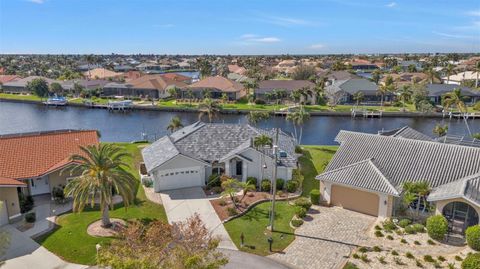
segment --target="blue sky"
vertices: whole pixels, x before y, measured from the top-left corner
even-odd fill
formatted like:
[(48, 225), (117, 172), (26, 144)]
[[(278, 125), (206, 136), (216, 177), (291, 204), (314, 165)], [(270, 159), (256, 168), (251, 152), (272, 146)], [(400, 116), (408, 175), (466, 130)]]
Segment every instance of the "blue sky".
[(170, 54), (288, 54), (367, 53), (427, 52), (480, 52), (480, 1), (408, 0), (385, 1), (325, 0), (222, 0), (74, 0), (0, 0), (0, 53), (147, 53)]

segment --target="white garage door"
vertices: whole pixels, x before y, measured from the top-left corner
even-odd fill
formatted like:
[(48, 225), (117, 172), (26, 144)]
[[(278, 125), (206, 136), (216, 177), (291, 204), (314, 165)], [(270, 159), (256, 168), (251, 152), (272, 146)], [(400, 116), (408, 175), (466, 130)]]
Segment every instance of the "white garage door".
[(7, 224), (8, 224), (8, 215), (6, 206), (7, 206), (6, 202), (2, 201), (0, 201), (0, 226)]
[(184, 188), (199, 186), (204, 186), (204, 174), (201, 169), (201, 167), (189, 167), (187, 168), (176, 169), (164, 170), (160, 170), (156, 176), (157, 180), (155, 188), (157, 191)]

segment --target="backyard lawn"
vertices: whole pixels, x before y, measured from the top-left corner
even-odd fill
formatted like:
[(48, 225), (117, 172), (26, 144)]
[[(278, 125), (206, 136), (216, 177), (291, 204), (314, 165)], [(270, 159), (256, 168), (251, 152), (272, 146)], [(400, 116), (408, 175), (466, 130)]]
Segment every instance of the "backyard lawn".
[[(89, 236), (86, 231), (89, 224), (101, 218), (101, 213), (96, 209), (86, 208), (84, 212), (80, 213), (69, 213), (61, 216), (57, 219), (58, 223), (58, 227), (51, 233), (37, 239), (38, 242), (52, 252), (69, 262), (91, 265), (95, 263), (96, 243), (104, 244), (109, 242), (112, 238), (100, 238)], [(126, 209), (120, 204), (116, 206), (114, 210), (110, 212), (110, 217), (128, 220), (134, 219), (151, 220), (155, 219), (166, 220), (166, 215), (163, 206), (151, 202), (147, 200), (143, 189), (139, 183), (135, 204)], [(137, 165), (140, 159), (140, 147), (146, 145), (144, 144), (115, 143), (133, 155), (130, 170), (138, 179)]]
[(319, 181), (314, 178), (324, 170), (328, 163), (335, 153), (339, 146), (301, 146), (304, 150), (303, 156), (299, 158), (299, 161), (302, 173), (304, 177), (303, 186), (303, 190), (302, 195), (309, 197), (310, 191), (313, 189), (319, 189)]
[[(270, 202), (265, 202), (251, 209), (248, 213), (243, 216), (226, 223), (224, 225), (231, 238), (238, 248), (243, 251), (264, 256), (271, 254), (269, 251), (269, 244), (267, 240), (269, 236), (266, 228), (269, 224), (269, 211), (271, 204)], [(287, 247), (294, 239), (293, 231), (295, 230), (290, 227), (289, 223), (294, 214), (294, 206), (289, 205), (288, 202), (281, 201), (276, 203), (275, 231), (272, 233), (273, 243), (273, 251), (280, 251)], [(245, 246), (241, 248), (241, 241), (240, 237), (243, 232)]]

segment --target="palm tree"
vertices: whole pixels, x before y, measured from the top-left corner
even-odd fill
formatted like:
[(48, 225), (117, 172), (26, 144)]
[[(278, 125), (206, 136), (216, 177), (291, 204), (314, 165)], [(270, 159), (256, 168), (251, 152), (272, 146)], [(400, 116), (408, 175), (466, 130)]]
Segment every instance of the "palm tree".
[(258, 87), (258, 80), (256, 79), (252, 79), (254, 80), (246, 80), (241, 83), (244, 85), (244, 86), (248, 91), (249, 96), (253, 96), (253, 101), (255, 97), (255, 89), (259, 88)]
[(422, 201), (424, 206), (422, 212), (424, 212), (427, 208), (427, 201), (426, 199), (429, 194), (431, 191), (431, 189), (427, 181), (420, 181), (418, 182), (405, 182), (403, 185), (404, 194), (403, 199), (406, 205), (411, 205), (412, 202), (416, 200), (417, 202), (415, 211), (417, 212), (417, 217), (419, 216), (420, 208), (420, 203), (421, 205)]
[(467, 130), (470, 136), (472, 136), (471, 130), (470, 130), (467, 119), (466, 115), (467, 111), (467, 107), (464, 101), (465, 97), (461, 95), (461, 89), (459, 88), (455, 88), (450, 92), (446, 93), (443, 97), (442, 104), (445, 110), (447, 110), (453, 106), (455, 106), (459, 111), (462, 115), (467, 128)]
[(447, 80), (447, 84), (449, 84), (450, 78), (450, 76), (456, 74), (455, 69), (454, 71), (455, 66), (452, 64), (450, 63), (446, 66), (445, 71), (446, 69)]
[(386, 77), (384, 84), (383, 84), (378, 87), (378, 91), (381, 96), (381, 106), (383, 109), (384, 102), (384, 98), (387, 93), (392, 92), (393, 92), (395, 87), (393, 77), (389, 75), (389, 76)]
[(429, 80), (431, 85), (432, 84), (433, 84), (435, 79), (439, 79), (440, 77), (437, 71), (434, 70), (433, 67), (429, 67), (425, 69), (424, 72)]
[(172, 87), (167, 90), (167, 91), (170, 96), (171, 97), (175, 99), (176, 101), (177, 93), (177, 89), (176, 87)]
[(405, 111), (406, 102), (410, 99), (413, 94), (413, 90), (411, 89), (409, 85), (404, 85), (398, 90), (397, 94), (400, 98), (402, 101), (402, 106), (403, 106), (402, 110)]
[(476, 76), (475, 87), (478, 88), (479, 86), (479, 82), (480, 66), (480, 61), (477, 61), (475, 65)]
[(192, 101), (194, 97), (194, 93), (193, 93), (192, 89), (188, 89), (187, 92), (187, 97), (189, 100), (191, 106), (192, 102)]
[(372, 73), (372, 78), (370, 79), (378, 85), (379, 80), (380, 82), (381, 74), (381, 70), (379, 69), (375, 69)]
[(353, 94), (353, 98), (356, 102), (356, 106), (359, 106), (359, 104), (362, 100), (363, 102), (364, 97), (364, 93), (360, 91), (358, 91)]
[(225, 104), (226, 104), (228, 100), (228, 96), (227, 93), (223, 92), (225, 93), (222, 93), (221, 98), (222, 102)]
[(296, 89), (291, 92), (290, 96), (293, 100), (296, 105), (300, 100), (302, 95), (302, 94), (300, 89)]
[(170, 130), (172, 133), (176, 131), (177, 130), (181, 129), (183, 126), (183, 125), (180, 118), (177, 116), (173, 116), (175, 117), (172, 117), (170, 122), (168, 126), (167, 125), (167, 130)]
[(312, 92), (313, 94), (312, 98), (313, 100), (313, 105), (316, 105), (321, 97), (322, 99), (324, 98), (326, 82), (328, 81), (328, 79), (327, 77), (323, 77), (319, 79), (318, 79)]
[(208, 116), (209, 120), (209, 122), (212, 122), (212, 120), (220, 111), (220, 107), (218, 103), (219, 102), (213, 101), (213, 100), (209, 98), (205, 98), (203, 102), (199, 105), (198, 109), (200, 113), (199, 115), (199, 119), (200, 121), (205, 114)]
[(439, 124), (438, 124), (434, 127), (433, 132), (433, 133), (439, 137), (445, 136), (447, 134), (448, 130), (448, 125), (443, 125), (443, 126)]
[[(288, 121), (292, 121), (294, 127), (295, 139), (296, 139), (298, 144), (301, 144), (301, 141), (303, 133), (303, 126), (304, 122), (310, 118), (310, 114), (305, 110), (303, 106), (302, 105), (298, 111), (288, 113), (286, 119)], [(297, 136), (297, 125), (300, 129), (300, 130)]]
[(96, 62), (96, 60), (94, 55), (91, 54), (86, 56), (87, 65), (89, 77), (90, 80), (91, 78), (90, 65), (95, 62)]
[(271, 137), (267, 135), (263, 134), (262, 135), (255, 137), (253, 142), (255, 148), (259, 149), (263, 147), (268, 146), (272, 147), (273, 145), (273, 141)]
[(80, 147), (82, 154), (73, 154), (70, 159), (73, 161), (73, 168), (68, 170), (73, 174), (80, 173), (80, 175), (69, 182), (64, 190), (65, 196), (73, 196), (73, 212), (81, 212), (88, 203), (93, 207), (96, 199), (98, 199), (102, 216), (102, 227), (110, 227), (111, 223), (109, 217), (109, 209), (114, 207), (112, 197), (114, 191), (122, 197), (125, 207), (128, 207), (135, 197), (137, 182), (136, 178), (132, 174), (126, 170), (129, 166), (125, 161), (126, 157), (130, 159), (131, 155), (123, 151), (122, 149), (111, 144), (102, 144)]
[(261, 121), (268, 119), (270, 116), (271, 115), (267, 112), (263, 111), (250, 111), (250, 112), (247, 116), (248, 120), (251, 124), (256, 125)]

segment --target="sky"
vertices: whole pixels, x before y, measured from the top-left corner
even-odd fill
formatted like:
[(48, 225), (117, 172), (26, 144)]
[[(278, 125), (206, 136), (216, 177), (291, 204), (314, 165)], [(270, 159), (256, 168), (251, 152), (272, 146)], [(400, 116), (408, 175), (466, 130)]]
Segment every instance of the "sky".
[(152, 53), (157, 54), (327, 54), (350, 53), (385, 53), (480, 52), (480, 0), (384, 0), (356, 0), (198, 0), (0, 0), (0, 53), (99, 54), (117, 53), (122, 54)]

